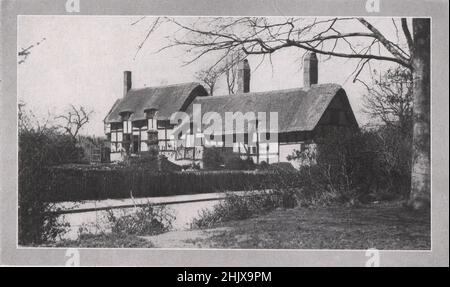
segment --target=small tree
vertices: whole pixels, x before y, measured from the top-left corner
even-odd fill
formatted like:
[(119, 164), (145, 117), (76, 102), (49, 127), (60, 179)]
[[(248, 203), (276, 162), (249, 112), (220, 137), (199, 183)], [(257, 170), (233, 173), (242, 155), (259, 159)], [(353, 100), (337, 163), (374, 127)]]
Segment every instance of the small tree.
[(59, 209), (52, 203), (48, 201), (52, 193), (51, 186), (52, 178), (51, 167), (58, 164), (73, 162), (79, 159), (80, 151), (71, 137), (60, 133), (57, 128), (49, 124), (47, 119), (44, 124), (40, 123), (31, 112), (27, 111), (24, 102), (19, 105), (19, 112), (18, 116), (19, 124), (19, 153), (18, 184), (19, 190), (18, 197), (18, 228), (19, 244), (39, 244), (53, 240), (66, 231), (67, 224), (61, 221), (54, 212)]
[(65, 114), (56, 117), (55, 120), (58, 120), (62, 123), (57, 125), (57, 127), (62, 129), (65, 133), (72, 137), (73, 140), (76, 141), (76, 138), (80, 130), (88, 123), (93, 112), (92, 110), (88, 110), (82, 106), (77, 107), (71, 104)]
[(235, 94), (236, 90), (236, 84), (238, 63), (242, 60), (243, 56), (241, 52), (237, 52), (230, 55), (222, 62), (217, 62), (209, 68), (202, 70), (196, 73), (196, 78), (204, 84), (209, 88), (210, 95), (212, 96), (217, 86), (217, 83), (221, 76), (225, 76), (228, 94)]
[(365, 84), (368, 92), (364, 99), (365, 112), (375, 119), (381, 120), (383, 124), (391, 127), (398, 128), (402, 134), (408, 135), (412, 132), (413, 112), (412, 81), (412, 76), (410, 70), (398, 66), (398, 67), (388, 70), (385, 74), (380, 74), (375, 71), (373, 87)]
[(207, 86), (210, 96), (213, 96), (215, 90), (217, 86), (217, 82), (222, 72), (218, 70), (211, 68), (207, 69), (205, 69), (200, 71), (195, 74), (195, 77), (200, 81)]

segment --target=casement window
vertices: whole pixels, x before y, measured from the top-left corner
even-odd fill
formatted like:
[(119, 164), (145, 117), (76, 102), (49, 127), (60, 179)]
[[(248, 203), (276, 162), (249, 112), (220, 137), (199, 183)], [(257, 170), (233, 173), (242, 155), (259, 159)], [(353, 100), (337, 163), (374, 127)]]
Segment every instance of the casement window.
[(132, 132), (132, 120), (131, 122), (130, 117), (132, 113), (133, 112), (125, 111), (120, 113), (122, 120), (122, 129), (124, 134), (131, 134)]
[(148, 121), (148, 129), (151, 130), (156, 130), (157, 128), (157, 120), (155, 119), (150, 119), (146, 120)]
[(147, 108), (149, 109), (145, 109), (144, 111), (146, 115), (147, 120), (148, 130), (156, 130), (157, 128), (157, 109), (151, 108)]
[(148, 139), (148, 133), (144, 131), (141, 131), (140, 135), (141, 137), (141, 141), (147, 141)]
[(160, 140), (166, 140), (166, 130), (164, 129), (158, 129), (157, 131), (159, 141)]
[(157, 121), (157, 129), (166, 129), (167, 127), (167, 121)]
[(159, 141), (158, 143), (158, 147), (160, 151), (165, 151), (166, 149), (166, 141)]
[(126, 134), (131, 134), (132, 132), (132, 122), (128, 120), (124, 121), (123, 122), (123, 133)]

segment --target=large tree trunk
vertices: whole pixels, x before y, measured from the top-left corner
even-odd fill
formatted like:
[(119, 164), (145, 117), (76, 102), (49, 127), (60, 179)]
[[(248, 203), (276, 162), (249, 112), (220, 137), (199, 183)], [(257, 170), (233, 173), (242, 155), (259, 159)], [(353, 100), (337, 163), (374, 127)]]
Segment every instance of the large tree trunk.
[(414, 43), (412, 60), (413, 72), (413, 116), (414, 114), (413, 123), (414, 127), (413, 132), (412, 178), (411, 179), (411, 191), (409, 203), (415, 209), (429, 208), (430, 204), (430, 182), (431, 178), (430, 173), (430, 19), (413, 18), (413, 31)]

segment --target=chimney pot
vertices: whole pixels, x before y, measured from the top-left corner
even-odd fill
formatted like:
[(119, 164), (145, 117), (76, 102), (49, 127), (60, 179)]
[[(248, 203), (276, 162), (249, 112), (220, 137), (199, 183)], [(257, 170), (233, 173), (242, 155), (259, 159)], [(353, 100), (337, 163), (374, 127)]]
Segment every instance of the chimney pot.
[(304, 59), (303, 71), (304, 87), (309, 87), (314, 84), (318, 84), (318, 60), (316, 54), (317, 53), (311, 52), (306, 55)]
[(131, 71), (124, 71), (124, 80), (123, 93), (123, 97), (125, 97), (130, 89), (131, 89), (132, 85), (132, 75)]
[(244, 59), (243, 61), (238, 64), (238, 84), (238, 93), (248, 93), (250, 90), (250, 67), (247, 59)]

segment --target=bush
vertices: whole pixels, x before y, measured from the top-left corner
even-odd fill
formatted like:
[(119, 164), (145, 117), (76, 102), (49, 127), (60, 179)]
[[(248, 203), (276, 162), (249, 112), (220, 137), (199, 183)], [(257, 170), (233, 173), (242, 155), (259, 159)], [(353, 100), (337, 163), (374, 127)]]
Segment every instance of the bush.
[(55, 240), (58, 236), (62, 235), (68, 227), (67, 223), (62, 222), (54, 212), (55, 208), (53, 204), (46, 202), (46, 200), (50, 194), (51, 178), (49, 167), (53, 165), (78, 161), (82, 155), (82, 151), (76, 147), (74, 142), (71, 137), (60, 134), (56, 130), (48, 128), (40, 129), (21, 129), (19, 132), (19, 157), (18, 184), (19, 190), (18, 197), (18, 226), (19, 230), (18, 235), (19, 244), (40, 244), (46, 242)]
[(239, 195), (228, 193), (225, 199), (216, 205), (212, 210), (206, 209), (201, 211), (198, 217), (191, 222), (191, 228), (207, 228), (219, 223), (234, 220), (240, 220), (245, 219), (257, 214), (261, 214), (275, 209), (279, 207), (290, 208), (294, 207), (296, 204), (294, 199), (291, 193), (282, 191), (268, 191), (259, 193), (247, 192), (243, 195)]
[(192, 171), (155, 173), (151, 171), (135, 168), (113, 169), (86, 169), (64, 168), (52, 168), (52, 183), (49, 187), (47, 201), (63, 201), (96, 200), (119, 198), (130, 198), (130, 193), (135, 197), (145, 197), (166, 196), (188, 194), (209, 193), (227, 191), (237, 191), (270, 188), (277, 184), (266, 180), (272, 172), (268, 171)]
[(322, 198), (325, 202), (334, 200), (353, 203), (396, 198), (407, 195), (410, 184), (410, 173), (411, 141), (403, 135), (388, 127), (384, 127), (375, 130), (347, 131), (335, 129), (318, 139), (315, 146), (302, 151), (296, 151), (292, 158), (297, 160), (314, 162), (314, 164), (302, 166), (300, 170), (306, 197), (308, 193), (312, 193), (314, 199)]
[(111, 227), (111, 232), (115, 234), (140, 235), (155, 235), (169, 231), (172, 227), (172, 223), (175, 219), (175, 217), (170, 209), (165, 206), (155, 206), (149, 203), (143, 206), (138, 207), (137, 206), (133, 212), (128, 214), (122, 211), (124, 213), (120, 216), (115, 215), (112, 210), (108, 210), (107, 219)]
[(215, 170), (225, 169), (229, 170), (253, 170), (256, 166), (251, 159), (242, 159), (238, 154), (233, 152), (232, 148), (226, 147), (211, 147), (207, 148), (204, 148), (203, 157), (204, 169)]

